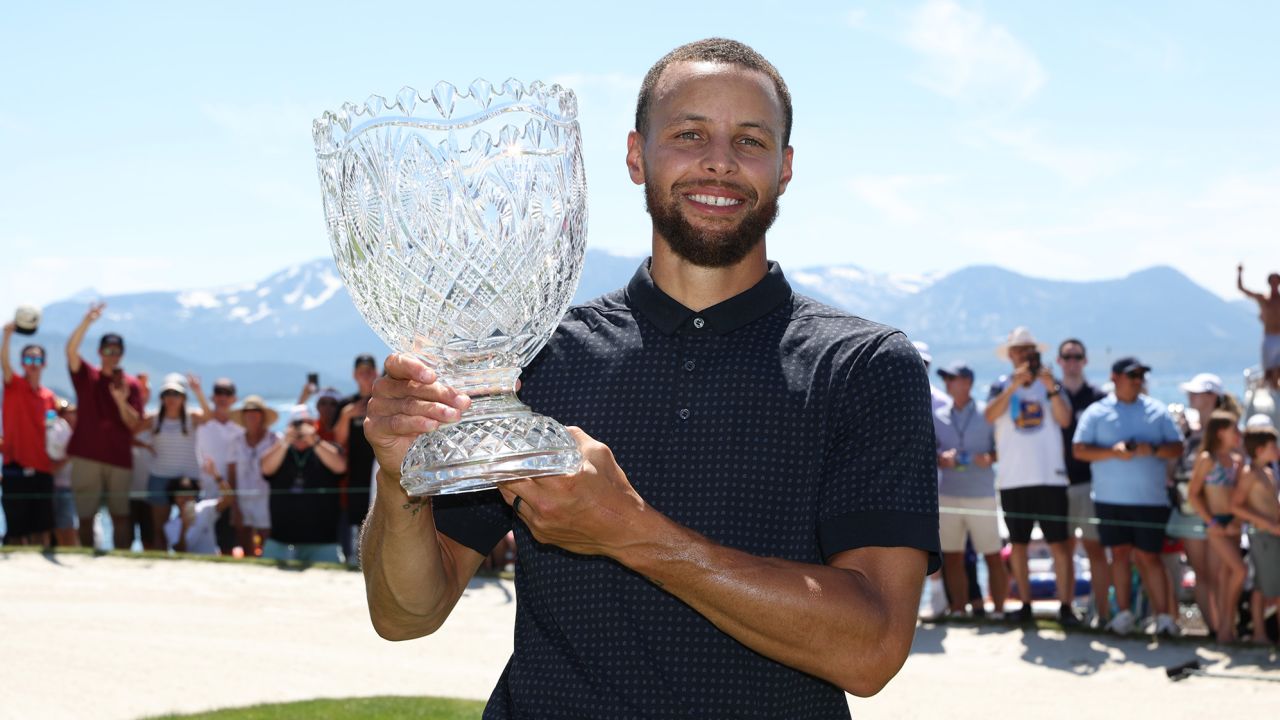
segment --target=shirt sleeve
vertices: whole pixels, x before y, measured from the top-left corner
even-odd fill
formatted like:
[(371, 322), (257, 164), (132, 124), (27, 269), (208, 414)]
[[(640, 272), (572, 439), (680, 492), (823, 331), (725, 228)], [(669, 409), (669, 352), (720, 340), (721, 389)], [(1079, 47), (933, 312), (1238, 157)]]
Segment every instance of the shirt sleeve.
[(433, 514), (437, 530), (459, 543), (487, 556), (504, 536), (512, 530), (513, 519), (511, 510), (497, 490), (438, 496), (432, 499)]
[(1079, 419), (1076, 431), (1072, 440), (1072, 444), (1097, 445), (1097, 421), (1098, 413), (1094, 412), (1094, 406), (1090, 404), (1081, 415)]
[(989, 403), (1000, 395), (1005, 389), (1008, 383), (1006, 379), (1003, 377), (990, 384), (989, 388), (987, 402)]
[(1160, 415), (1160, 430), (1162, 438), (1161, 443), (1184, 442), (1184, 438), (1180, 429), (1170, 413), (1167, 410)]
[(927, 371), (913, 346), (902, 333), (894, 332), (849, 352), (844, 371), (835, 371), (831, 397), (836, 398), (830, 422), (833, 428), (824, 463), (818, 525), (820, 548), (825, 559), (846, 550), (864, 547), (914, 547), (929, 554), (929, 573), (940, 567), (936, 449)]

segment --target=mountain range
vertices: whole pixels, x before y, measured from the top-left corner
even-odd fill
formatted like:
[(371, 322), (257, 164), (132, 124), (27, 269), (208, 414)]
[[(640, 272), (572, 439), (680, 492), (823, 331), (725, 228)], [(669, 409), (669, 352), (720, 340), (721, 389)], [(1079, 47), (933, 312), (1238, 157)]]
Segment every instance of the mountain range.
[[(1008, 368), (993, 352), (1015, 325), (1028, 325), (1052, 353), (1065, 337), (1082, 337), (1091, 352), (1090, 376), (1101, 384), (1112, 359), (1133, 354), (1154, 367), (1152, 393), (1170, 400), (1177, 398), (1176, 383), (1198, 372), (1215, 372), (1239, 392), (1241, 370), (1257, 363), (1261, 330), (1251, 303), (1225, 301), (1170, 267), (1154, 267), (1112, 280), (1069, 282), (1033, 278), (993, 266), (971, 266), (947, 274), (910, 275), (878, 273), (848, 264), (786, 271), (795, 290), (855, 314), (903, 329), (912, 339), (927, 341), (937, 364), (967, 360), (983, 384)], [(330, 258), (321, 258), (280, 270), (255, 283), (232, 287), (107, 296), (104, 317), (93, 326), (80, 352), (94, 363), (97, 338), (105, 331), (119, 332), (127, 339), (126, 369), (158, 378), (169, 372), (196, 372), (207, 382), (223, 375), (237, 380), (241, 396), (254, 392), (272, 398), (294, 397), (309, 372), (319, 372), (322, 384), (352, 391), (351, 371), (354, 355), (368, 352), (380, 358), (389, 351), (356, 312)], [(45, 308), (38, 340), (51, 350), (46, 384), (62, 395), (70, 388), (62, 348), (95, 293), (84, 291)], [(575, 303), (624, 285), (642, 260), (589, 249)]]

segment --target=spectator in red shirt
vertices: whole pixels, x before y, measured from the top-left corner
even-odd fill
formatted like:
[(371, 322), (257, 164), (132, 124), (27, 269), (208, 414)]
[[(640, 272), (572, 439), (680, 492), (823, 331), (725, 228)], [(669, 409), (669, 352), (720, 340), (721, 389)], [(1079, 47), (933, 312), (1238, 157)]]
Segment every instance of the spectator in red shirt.
[(141, 388), (137, 380), (123, 371), (120, 365), (124, 352), (124, 339), (116, 333), (104, 333), (99, 344), (100, 369), (80, 356), (79, 349), (90, 326), (101, 317), (105, 304), (97, 303), (91, 306), (68, 340), (66, 348), (67, 364), (77, 396), (79, 419), (68, 448), (68, 455), (73, 458), (72, 484), (80, 526), (81, 545), (93, 547), (93, 517), (105, 500), (114, 528), (114, 547), (127, 550), (132, 544), (132, 528), (129, 509), (129, 493), (132, 477), (132, 435), (143, 424), (143, 408)]
[(3, 414), (4, 439), (0, 451), (4, 455), (3, 476), (3, 505), (7, 526), (5, 544), (49, 546), (54, 523), (53, 504), (53, 464), (46, 450), (46, 423), (49, 413), (56, 413), (56, 396), (48, 389), (41, 386), (41, 377), (46, 359), (44, 347), (32, 344), (24, 346), (20, 353), (24, 374), (20, 377), (14, 373), (10, 360), (10, 342), (16, 326), (11, 322), (4, 326), (0, 354), (4, 385)]

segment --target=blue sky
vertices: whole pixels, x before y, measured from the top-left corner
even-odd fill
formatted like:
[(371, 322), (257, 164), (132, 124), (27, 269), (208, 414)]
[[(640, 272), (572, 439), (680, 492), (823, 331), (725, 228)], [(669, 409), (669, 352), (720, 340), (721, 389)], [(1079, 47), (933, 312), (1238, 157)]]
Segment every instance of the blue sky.
[(647, 253), (649, 237), (641, 190), (629, 183), (622, 160), (639, 80), (654, 60), (679, 43), (716, 34), (741, 39), (770, 58), (787, 79), (795, 100), (795, 175), (770, 238), (770, 255), (792, 269), (821, 264), (855, 264), (878, 272), (935, 273), (990, 262), (1035, 276), (1081, 280), (1118, 276), (1154, 264), (1171, 264), (1224, 297), (1234, 294), (1234, 265), (1244, 259), (1253, 286), (1280, 262), (1280, 94), (1276, 94), (1280, 6), (1273, 3), (1111, 2), (1034, 3), (920, 0), (912, 2), (501, 3), (21, 3), (8, 8), (0, 28), (0, 315), (19, 302), (49, 303), (89, 286), (106, 293), (225, 285), (255, 280), (289, 264), (327, 254), (310, 134), (310, 119), (344, 102), (446, 79), (465, 86), (474, 78), (561, 81), (579, 92), (590, 194), (589, 246), (632, 256)]

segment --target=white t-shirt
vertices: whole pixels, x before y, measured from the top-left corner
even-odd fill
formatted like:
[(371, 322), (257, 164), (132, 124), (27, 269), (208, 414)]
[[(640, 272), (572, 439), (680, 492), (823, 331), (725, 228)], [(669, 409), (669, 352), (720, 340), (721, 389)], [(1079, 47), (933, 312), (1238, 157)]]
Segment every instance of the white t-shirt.
[(229, 420), (225, 422), (212, 418), (199, 427), (196, 432), (197, 446), (197, 457), (200, 469), (201, 490), (204, 497), (217, 497), (219, 493), (216, 479), (204, 472), (205, 459), (212, 459), (219, 476), (226, 478), (228, 464), (234, 461), (233, 457), (236, 441), (244, 435), (244, 428)]
[(135, 440), (149, 447), (132, 446), (131, 451), (133, 463), (132, 469), (131, 494), (131, 500), (145, 500), (148, 490), (148, 481), (153, 460), (155, 456), (153, 450), (149, 449), (153, 440), (154, 423), (148, 423), (145, 429), (135, 434)]
[[(51, 460), (58, 462), (67, 458), (66, 450), (72, 431), (69, 424), (62, 417), (56, 417), (46, 433), (47, 452)], [(61, 488), (71, 488), (71, 463), (66, 463), (53, 475), (54, 487)]]
[[(1015, 391), (1005, 412), (998, 416), (994, 424), (998, 461), (996, 467), (996, 487), (1001, 490), (1037, 486), (1067, 486), (1068, 482), (1064, 462), (1062, 430), (1053, 416), (1051, 400), (1043, 383), (1036, 381), (1029, 387), (1020, 387)], [(991, 397), (996, 398), (1008, 384), (1008, 378), (1003, 376), (992, 388)]]
[[(217, 555), (219, 551), (215, 529), (219, 513), (217, 509), (218, 499), (214, 498), (197, 501), (186, 509), (191, 515), (188, 519), (190, 525), (185, 532), (186, 552), (194, 554)], [(182, 518), (176, 515), (165, 523), (165, 534), (171, 548), (176, 545), (182, 526)]]
[(261, 459), (270, 448), (282, 440), (281, 434), (268, 430), (256, 445), (250, 446), (243, 431), (235, 441), (232, 447), (231, 461), (235, 463), (237, 480), (236, 487), (238, 497), (243, 501), (261, 497), (269, 497), (269, 487), (262, 474), (261, 467)]

